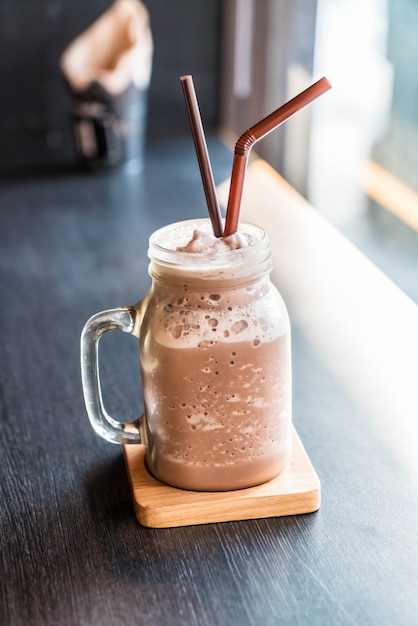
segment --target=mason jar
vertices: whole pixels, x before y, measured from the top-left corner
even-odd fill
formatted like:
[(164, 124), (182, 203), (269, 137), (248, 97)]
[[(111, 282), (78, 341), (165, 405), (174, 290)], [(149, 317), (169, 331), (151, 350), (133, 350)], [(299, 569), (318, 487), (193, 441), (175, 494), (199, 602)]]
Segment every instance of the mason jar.
[[(86, 323), (82, 336), (82, 374), (86, 406), (92, 425), (98, 434), (111, 442), (146, 445), (146, 468), (158, 480), (180, 489), (206, 491), (227, 491), (259, 485), (276, 477), (288, 464), (291, 452), (292, 407), (291, 392), (291, 344), (289, 319), (283, 299), (270, 279), (271, 263), (270, 241), (265, 231), (249, 223), (240, 224), (240, 236), (249, 241), (251, 245), (218, 251), (192, 252), (182, 250), (195, 232), (209, 235), (212, 227), (208, 218), (171, 224), (157, 231), (150, 237), (149, 248), (151, 288), (136, 305), (97, 313)], [(134, 334), (139, 340), (144, 415), (135, 423), (121, 423), (108, 416), (102, 401), (98, 368), (98, 344), (100, 336), (110, 330), (120, 330)]]

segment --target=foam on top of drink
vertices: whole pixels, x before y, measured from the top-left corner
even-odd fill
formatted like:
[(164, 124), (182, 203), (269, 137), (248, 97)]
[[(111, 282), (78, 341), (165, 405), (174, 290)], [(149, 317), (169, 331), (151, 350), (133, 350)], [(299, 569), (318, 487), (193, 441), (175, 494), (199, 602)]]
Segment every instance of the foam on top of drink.
[(212, 234), (199, 229), (195, 229), (191, 238), (185, 245), (177, 246), (176, 250), (180, 252), (185, 252), (207, 254), (245, 248), (249, 247), (255, 243), (255, 238), (247, 233), (238, 232), (224, 238), (217, 238)]

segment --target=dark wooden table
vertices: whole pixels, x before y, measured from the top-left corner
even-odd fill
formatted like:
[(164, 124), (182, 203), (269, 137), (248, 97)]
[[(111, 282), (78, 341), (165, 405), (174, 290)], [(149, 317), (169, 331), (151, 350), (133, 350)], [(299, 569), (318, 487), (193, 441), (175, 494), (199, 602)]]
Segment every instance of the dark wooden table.
[[(121, 448), (99, 439), (90, 427), (83, 403), (79, 367), (79, 336), (85, 320), (96, 311), (137, 301), (148, 287), (146, 245), (152, 230), (171, 221), (207, 214), (192, 144), (189, 138), (153, 142), (147, 150), (145, 170), (137, 176), (121, 171), (90, 175), (72, 170), (2, 181), (0, 201), (0, 398), (1, 519), (0, 621), (2, 625), (184, 625), (313, 625), (418, 625), (418, 473), (414, 455), (418, 431), (414, 391), (404, 383), (401, 400), (387, 401), (387, 392), (398, 384), (385, 369), (373, 380), (367, 378), (376, 367), (354, 340), (336, 356), (332, 350), (342, 334), (340, 310), (315, 307), (315, 280), (311, 275), (306, 290), (299, 279), (285, 280), (298, 266), (311, 271), (315, 264), (299, 250), (301, 266), (295, 263), (285, 245), (280, 246), (278, 281), (288, 303), (293, 326), (294, 422), (322, 483), (322, 506), (316, 514), (167, 529), (142, 528), (135, 519)], [(103, 339), (102, 364), (106, 403), (111, 413), (134, 419), (141, 411), (136, 340), (120, 333)], [(380, 284), (382, 297), (399, 304), (381, 342), (418, 319), (418, 315), (391, 284)], [(213, 138), (209, 145), (217, 183), (230, 175), (231, 154)], [(324, 233), (319, 251), (332, 250), (337, 269), (339, 245), (332, 247), (333, 233), (320, 219), (313, 228)], [(351, 304), (367, 321), (370, 291)], [(326, 282), (332, 298), (339, 289), (355, 295), (357, 286)], [(402, 372), (402, 357), (387, 350), (386, 359), (398, 358), (397, 367)], [(356, 268), (357, 251), (349, 250)], [(286, 233), (285, 223), (276, 232)]]

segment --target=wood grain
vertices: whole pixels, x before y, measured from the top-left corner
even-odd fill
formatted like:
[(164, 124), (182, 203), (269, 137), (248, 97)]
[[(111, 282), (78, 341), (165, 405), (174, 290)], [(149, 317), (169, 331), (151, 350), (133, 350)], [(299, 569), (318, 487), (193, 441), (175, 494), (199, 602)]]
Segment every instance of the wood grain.
[(129, 445), (124, 446), (124, 455), (132, 492), (137, 519), (142, 525), (155, 528), (184, 526), (220, 522), (283, 516), (314, 512), (319, 508), (321, 495), (319, 480), (297, 433), (293, 429), (292, 456), (289, 465), (278, 477), (260, 486), (229, 492), (194, 492), (173, 488), (158, 481), (151, 476), (145, 467), (145, 446)]

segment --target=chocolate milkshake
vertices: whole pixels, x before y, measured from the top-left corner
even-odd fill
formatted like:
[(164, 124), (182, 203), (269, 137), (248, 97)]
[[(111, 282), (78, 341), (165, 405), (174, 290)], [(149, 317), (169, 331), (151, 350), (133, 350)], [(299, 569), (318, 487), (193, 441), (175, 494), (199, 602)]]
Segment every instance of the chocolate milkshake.
[[(155, 232), (150, 239), (149, 253), (152, 282), (150, 291), (135, 305), (95, 313), (84, 325), (81, 340), (81, 362), (83, 390), (87, 412), (94, 430), (106, 440), (121, 444), (142, 444), (146, 446), (146, 460), (149, 472), (160, 481), (181, 489), (204, 491), (227, 491), (259, 485), (277, 476), (289, 462), (291, 450), (291, 360), (289, 319), (282, 298), (270, 281), (271, 259), (269, 239), (263, 230), (251, 224), (241, 224), (239, 233), (219, 239), (213, 237), (209, 220), (202, 219), (169, 225)], [(107, 413), (102, 400), (98, 361), (98, 342), (104, 333), (117, 330), (132, 333), (139, 339), (141, 372), (145, 411), (141, 418), (131, 423), (117, 421)]]
[(269, 242), (262, 230), (242, 224), (242, 232), (225, 240), (217, 240), (209, 235), (207, 219), (197, 224), (184, 223), (161, 229), (151, 239), (150, 248), (152, 287), (146, 299), (141, 303), (135, 332), (140, 338), (142, 381), (145, 407), (146, 457), (150, 472), (163, 482), (183, 489), (200, 490), (232, 490), (260, 484), (278, 475), (289, 461), (291, 430), (291, 381), (289, 320), (281, 297), (269, 280), (270, 263)]

